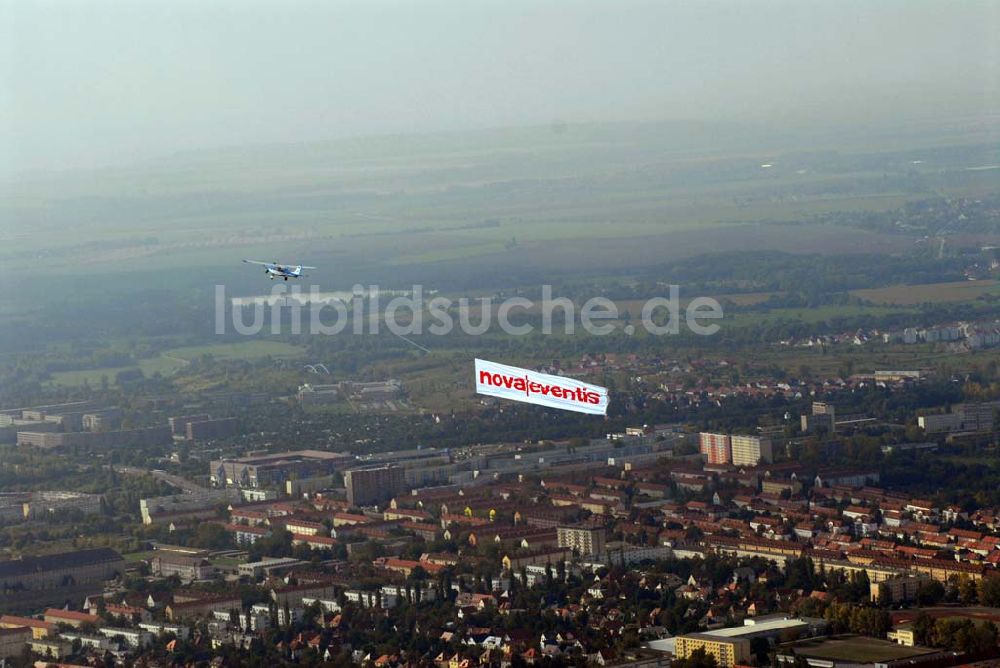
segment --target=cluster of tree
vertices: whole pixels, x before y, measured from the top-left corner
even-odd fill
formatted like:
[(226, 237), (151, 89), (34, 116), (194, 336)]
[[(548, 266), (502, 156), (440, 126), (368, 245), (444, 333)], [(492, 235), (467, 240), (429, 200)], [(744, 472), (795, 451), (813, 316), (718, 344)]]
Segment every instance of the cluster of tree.
[(825, 612), (824, 617), (830, 624), (831, 632), (836, 633), (842, 633), (849, 632), (883, 639), (892, 626), (891, 618), (888, 610), (872, 607), (866, 607), (852, 604), (835, 602), (829, 605)]
[[(910, 490), (914, 493), (932, 497), (946, 503), (956, 504), (968, 510), (1000, 505), (1000, 469), (988, 459), (982, 458), (972, 460), (938, 457), (919, 457), (911, 455), (886, 458), (882, 468), (881, 481), (886, 487)], [(942, 481), (948, 481), (947, 486), (942, 486)], [(919, 459), (919, 467), (913, 464)]]
[(676, 658), (672, 660), (670, 664), (672, 668), (716, 668), (717, 662), (713, 654), (708, 654), (703, 648), (698, 648), (692, 652), (690, 656), (686, 658)]
[(659, 274), (659, 280), (669, 283), (683, 285), (699, 295), (726, 292), (777, 292), (809, 296), (843, 292), (856, 289), (904, 283), (929, 283), (962, 279), (963, 263), (952, 258), (930, 259), (917, 255), (883, 255), (859, 254), (827, 255), (816, 253), (791, 253), (775, 251), (755, 252), (732, 251), (691, 257), (675, 262)]
[(912, 625), (915, 642), (925, 645), (963, 652), (978, 653), (996, 650), (998, 641), (998, 629), (990, 620), (978, 624), (969, 618), (949, 617), (935, 618), (922, 610), (914, 620)]
[[(787, 560), (784, 572), (783, 586), (806, 591), (822, 591), (828, 593), (831, 597), (843, 602), (858, 604), (868, 601), (870, 597), (870, 581), (865, 571), (857, 571), (846, 574), (840, 570), (817, 569), (810, 557)], [(822, 616), (827, 609), (826, 604), (818, 599), (806, 599), (803, 603), (807, 609), (800, 613), (808, 616)], [(768, 583), (773, 581), (769, 576)]]

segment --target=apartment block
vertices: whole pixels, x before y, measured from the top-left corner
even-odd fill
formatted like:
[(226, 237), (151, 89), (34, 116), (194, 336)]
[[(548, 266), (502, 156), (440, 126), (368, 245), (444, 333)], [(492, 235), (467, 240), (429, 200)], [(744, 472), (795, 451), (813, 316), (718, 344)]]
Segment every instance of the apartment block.
[(699, 451), (706, 457), (708, 464), (727, 464), (732, 462), (731, 439), (729, 435), (723, 434), (703, 432), (699, 434)]
[(730, 668), (737, 664), (747, 664), (750, 658), (750, 640), (743, 638), (728, 638), (701, 633), (681, 635), (676, 636), (674, 654), (676, 658), (687, 659), (698, 649), (702, 649), (705, 653), (714, 657), (717, 664), (720, 668)]
[(390, 465), (376, 467), (353, 469), (344, 472), (344, 481), (347, 492), (347, 500), (353, 506), (369, 505), (389, 500), (404, 490), (406, 486), (404, 468), (397, 466)]
[(603, 526), (595, 525), (584, 526), (580, 525), (557, 526), (557, 545), (561, 548), (569, 548), (581, 555), (587, 555), (604, 552), (606, 540), (606, 531)]
[(755, 466), (761, 463), (769, 463), (773, 460), (771, 439), (765, 437), (748, 435), (732, 435), (730, 439), (731, 449), (731, 460), (734, 465), (741, 466)]

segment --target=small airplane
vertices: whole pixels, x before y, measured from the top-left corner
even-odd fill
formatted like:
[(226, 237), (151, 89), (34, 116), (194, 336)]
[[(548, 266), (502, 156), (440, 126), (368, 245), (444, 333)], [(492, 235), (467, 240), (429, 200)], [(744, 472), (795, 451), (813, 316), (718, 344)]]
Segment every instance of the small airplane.
[(305, 275), (301, 272), (306, 269), (315, 269), (316, 267), (297, 265), (282, 265), (276, 261), (272, 262), (267, 262), (243, 259), (244, 263), (260, 265), (265, 267), (265, 272), (272, 281), (275, 277), (282, 278), (286, 281), (290, 278), (299, 278)]

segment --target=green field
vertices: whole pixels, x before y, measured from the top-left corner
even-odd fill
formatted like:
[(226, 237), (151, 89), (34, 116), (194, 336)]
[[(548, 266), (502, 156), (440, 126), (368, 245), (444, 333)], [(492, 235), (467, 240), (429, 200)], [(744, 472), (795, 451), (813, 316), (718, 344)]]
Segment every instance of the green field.
[[(6, 215), (16, 223), (0, 233), (0, 256), (12, 280), (9, 291), (26, 311), (45, 295), (115, 293), (152, 288), (200, 295), (218, 283), (241, 295), (269, 289), (261, 274), (241, 263), (241, 258), (276, 259), (317, 265), (309, 279), (329, 290), (346, 289), (356, 282), (424, 283), (448, 293), (479, 274), (516, 277), (526, 285), (584, 269), (589, 276), (655, 265), (708, 252), (770, 250), (825, 253), (892, 253), (908, 251), (913, 240), (901, 235), (815, 223), (815, 216), (830, 212), (892, 210), (911, 200), (937, 195), (988, 193), (996, 183), (965, 167), (989, 160), (990, 139), (945, 130), (889, 136), (858, 130), (839, 134), (823, 128), (822, 137), (711, 123), (575, 124), (559, 135), (544, 127), (416, 136), (379, 137), (301, 145), (248, 147), (178, 155), (134, 166), (34, 177), (0, 192)], [(41, 251), (46, 259), (46, 276), (20, 277)], [(912, 164), (916, 154), (934, 167)]]
[(836, 317), (877, 316), (904, 313), (914, 313), (914, 310), (904, 307), (849, 305), (828, 305), (815, 308), (779, 308), (758, 312), (743, 312), (726, 315), (723, 321), (723, 325), (737, 327), (750, 324), (774, 323), (781, 321), (790, 321), (808, 323), (824, 322)]
[(293, 359), (301, 356), (303, 352), (301, 348), (283, 342), (256, 339), (242, 342), (179, 347), (168, 350), (153, 358), (140, 360), (136, 365), (78, 370), (52, 373), (51, 381), (54, 385), (67, 386), (80, 386), (86, 384), (95, 387), (100, 385), (103, 377), (107, 377), (109, 383), (114, 385), (116, 373), (139, 368), (148, 378), (156, 373), (167, 376), (185, 367), (192, 361), (206, 355), (221, 360), (252, 360), (270, 356), (277, 359)]
[(217, 359), (242, 359), (247, 360), (258, 359), (266, 356), (289, 359), (301, 356), (303, 352), (301, 348), (283, 342), (255, 339), (243, 342), (181, 347), (166, 351), (162, 356), (171, 359), (183, 360), (188, 362), (204, 355), (210, 355)]
[(915, 305), (925, 303), (939, 303), (971, 301), (985, 295), (1000, 295), (1000, 282), (993, 280), (981, 280), (917, 285), (905, 285), (852, 291), (853, 295), (876, 304), (907, 305)]
[(87, 384), (93, 387), (99, 386), (103, 377), (107, 377), (109, 383), (113, 385), (117, 373), (139, 368), (147, 378), (157, 373), (168, 376), (184, 366), (184, 362), (160, 356), (153, 358), (140, 360), (136, 365), (77, 370), (51, 373), (51, 382), (56, 385), (63, 386), (79, 386)]

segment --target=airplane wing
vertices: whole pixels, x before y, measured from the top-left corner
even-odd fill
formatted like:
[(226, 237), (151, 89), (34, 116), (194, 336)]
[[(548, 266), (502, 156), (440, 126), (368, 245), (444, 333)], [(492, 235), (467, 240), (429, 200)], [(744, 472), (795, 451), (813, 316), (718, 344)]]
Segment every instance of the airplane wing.
[(270, 266), (274, 263), (259, 261), (244, 259), (243, 262), (253, 264), (265, 266)]
[(302, 266), (298, 268), (303, 270), (307, 269), (315, 269), (318, 267), (310, 266)]

